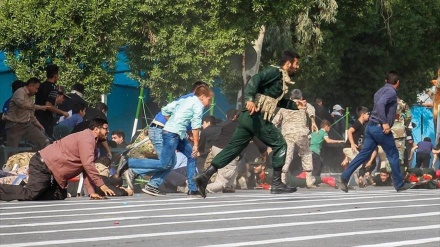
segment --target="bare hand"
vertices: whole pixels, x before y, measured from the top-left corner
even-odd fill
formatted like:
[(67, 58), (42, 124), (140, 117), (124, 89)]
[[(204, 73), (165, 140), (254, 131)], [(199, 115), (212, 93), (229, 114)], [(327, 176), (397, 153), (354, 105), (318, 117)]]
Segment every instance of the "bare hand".
[(391, 131), (391, 129), (388, 123), (384, 123), (383, 125), (382, 123), (383, 133), (385, 134), (389, 134)]
[(69, 113), (67, 112), (63, 112), (63, 114), (64, 118), (68, 118), (69, 117)]
[(251, 116), (254, 112), (258, 112), (258, 110), (254, 102), (252, 101), (247, 101), (246, 104), (246, 108), (249, 112)]
[(113, 191), (105, 185), (103, 185), (99, 188), (104, 192), (104, 194), (109, 196), (113, 196), (115, 195), (114, 191)]
[(318, 132), (319, 130), (316, 124), (312, 124), (312, 132)]
[(195, 145), (194, 144), (191, 156), (194, 158), (199, 156), (200, 154), (198, 151), (198, 147)]
[(134, 195), (134, 191), (133, 190), (128, 188), (124, 188), (125, 191), (127, 192), (128, 196), (133, 196)]
[(352, 151), (357, 153), (358, 151), (358, 146), (355, 144), (351, 144), (351, 147)]
[(107, 197), (103, 197), (98, 194), (94, 193), (90, 194), (90, 199), (92, 200), (96, 200), (107, 199)]

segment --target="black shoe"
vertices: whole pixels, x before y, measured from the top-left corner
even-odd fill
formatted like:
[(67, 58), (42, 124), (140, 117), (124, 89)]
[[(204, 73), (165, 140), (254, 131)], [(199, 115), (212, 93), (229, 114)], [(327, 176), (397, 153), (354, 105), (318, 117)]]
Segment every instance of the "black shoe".
[(128, 168), (123, 174), (124, 177), (126, 181), (127, 187), (132, 190), (134, 190), (134, 183), (135, 179), (137, 176), (138, 175), (134, 173), (132, 169)]
[(120, 159), (115, 175), (118, 177), (121, 177), (124, 172), (128, 169), (128, 162), (126, 157), (125, 156), (121, 156)]
[(209, 180), (210, 179), (206, 177), (204, 173), (200, 173), (202, 174), (197, 175), (194, 180), (195, 180), (196, 185), (199, 193), (203, 198), (206, 198), (206, 188), (208, 184)]
[(205, 172), (199, 174), (194, 178), (198, 191), (203, 198), (206, 198), (206, 188), (208, 184), (210, 179), (214, 173), (216, 173), (218, 169), (211, 165)]
[(349, 188), (348, 187), (348, 182), (343, 178), (341, 177), (343, 176), (340, 176), (339, 183), (339, 188), (343, 191), (347, 193), (348, 193)]
[(293, 193), (297, 191), (297, 188), (295, 187), (291, 187), (284, 184), (282, 184), (282, 185), (274, 187), (275, 186), (271, 186), (270, 194), (280, 194), (289, 193)]
[(152, 186), (148, 184), (147, 184), (144, 189), (142, 189), (143, 192), (150, 195), (155, 196), (163, 196), (167, 195), (165, 193), (160, 191), (159, 189)]
[(222, 193), (235, 193), (235, 188), (232, 186), (228, 186), (222, 189)]
[(282, 183), (281, 176), (282, 171), (280, 170), (274, 170), (273, 175), (270, 194), (273, 194), (292, 193), (297, 191), (297, 188), (295, 188), (285, 185), (287, 184)]
[(405, 183), (403, 186), (396, 190), (398, 192), (399, 192), (413, 188), (415, 185), (416, 184), (410, 183)]
[(200, 192), (198, 191), (188, 191), (187, 194), (188, 196), (193, 197), (193, 196), (196, 197), (201, 196)]

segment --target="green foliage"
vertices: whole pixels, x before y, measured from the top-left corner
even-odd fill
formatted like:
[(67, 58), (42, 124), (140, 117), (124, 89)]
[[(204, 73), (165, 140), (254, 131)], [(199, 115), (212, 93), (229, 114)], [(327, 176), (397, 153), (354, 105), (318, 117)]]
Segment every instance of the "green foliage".
[(32, 76), (36, 76), (43, 80), (45, 79), (44, 67), (48, 64), (54, 63), (60, 66), (60, 77), (59, 84), (69, 86), (79, 82), (85, 83), (87, 89), (86, 94), (90, 100), (96, 100), (101, 93), (105, 93), (110, 91), (118, 48), (121, 44), (121, 27), (126, 8), (124, 1), (110, 0), (106, 1), (96, 0), (69, 0), (61, 1), (39, 0), (1, 0), (0, 5), (0, 50), (7, 52), (7, 63), (15, 72), (19, 79), (26, 80)]
[(242, 84), (241, 72), (234, 69), (229, 59), (234, 55), (240, 55), (244, 53), (245, 47), (258, 37), (260, 27), (269, 23), (283, 23), (293, 17), (295, 12), (302, 8), (305, 4), (285, 0), (276, 2), (270, 1), (243, 1), (233, 0), (227, 1), (221, 0), (205, 1), (201, 0), (179, 1), (164, 0), (164, 1), (134, 1), (131, 9), (140, 9), (131, 14), (127, 38), (127, 53), (133, 73), (132, 77), (142, 82), (142, 84), (151, 88), (151, 92), (158, 102), (163, 101), (170, 92), (177, 96), (187, 91), (196, 80), (203, 80), (209, 83), (213, 82), (214, 78), (221, 77), (221, 86), (229, 99), (235, 99), (238, 90)]
[[(298, 74), (295, 87), (301, 88), (305, 96), (309, 101), (313, 101), (315, 97), (322, 97), (326, 105), (330, 107), (335, 104), (340, 104), (354, 108), (360, 104), (372, 108), (374, 92), (384, 84), (385, 75), (388, 70), (397, 70), (401, 75), (401, 85), (399, 89), (399, 97), (410, 103), (415, 103), (416, 93), (432, 85), (428, 82), (436, 77), (436, 72), (439, 67), (440, 47), (438, 25), (440, 21), (440, 2), (435, 0), (419, 1), (381, 0), (339, 0), (336, 22), (320, 23), (320, 31), (324, 41), (316, 46), (317, 42), (307, 44), (299, 39), (296, 27), (288, 31), (278, 32), (284, 36), (283, 41), (279, 41), (278, 34), (266, 37), (265, 47), (270, 48), (262, 53), (265, 65), (274, 59), (286, 46), (286, 41), (291, 41), (292, 45), (301, 55), (301, 69)], [(271, 27), (267, 29), (282, 29), (278, 27)], [(273, 45), (276, 40), (280, 45)]]
[(372, 95), (383, 84), (386, 71), (393, 69), (399, 71), (403, 80), (398, 94), (409, 103), (414, 102), (416, 92), (429, 86), (429, 80), (433, 79), (439, 66), (440, 36), (438, 31), (440, 0), (413, 1), (393, 0), (310, 0), (300, 1), (282, 0), (278, 1), (256, 0), (249, 1), (235, 0), (186, 0), (182, 1), (162, 0), (134, 0), (128, 1), (104, 0), (67, 0), (63, 1), (47, 0), (1, 0), (0, 5), (0, 50), (7, 52), (7, 61), (19, 79), (25, 80), (32, 76), (45, 77), (43, 70), (46, 64), (55, 63), (61, 67), (60, 83), (68, 86), (80, 81), (86, 85), (88, 96), (94, 99), (110, 90), (118, 50), (122, 45), (127, 53), (133, 77), (143, 86), (148, 86), (153, 97), (162, 103), (170, 92), (175, 96), (188, 92), (195, 81), (202, 80), (212, 84), (215, 78), (221, 78), (218, 83), (232, 104), (243, 82), (241, 72), (232, 61), (231, 57), (243, 55), (245, 48), (257, 38), (261, 26), (266, 27), (261, 63), (262, 68), (276, 62), (282, 50), (295, 49), (301, 56), (301, 69), (294, 81), (309, 101), (318, 96), (323, 97), (326, 105), (340, 104), (354, 107), (360, 105), (372, 106)]

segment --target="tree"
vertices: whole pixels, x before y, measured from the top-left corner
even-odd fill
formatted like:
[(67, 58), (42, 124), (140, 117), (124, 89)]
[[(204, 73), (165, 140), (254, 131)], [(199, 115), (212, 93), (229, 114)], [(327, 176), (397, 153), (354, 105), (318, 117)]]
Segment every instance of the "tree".
[(302, 70), (298, 79), (298, 86), (304, 90), (309, 99), (320, 96), (331, 105), (340, 104), (354, 108), (360, 105), (372, 107), (372, 96), (376, 90), (384, 84), (385, 73), (389, 70), (397, 70), (401, 75), (402, 82), (398, 95), (410, 104), (415, 102), (416, 93), (430, 85), (428, 81), (435, 77), (435, 72), (439, 65), (439, 55), (440, 47), (438, 27), (439, 20), (440, 2), (433, 0), (419, 2), (421, 1), (375, 0), (364, 1), (352, 0), (340, 0), (336, 23), (327, 24), (321, 27), (324, 38), (324, 43), (316, 53), (306, 53), (306, 59), (302, 59)]
[(211, 1), (195, 0), (190, 1), (151, 0), (147, 1), (133, 1), (131, 9), (140, 9), (131, 13), (127, 41), (127, 53), (133, 73), (133, 77), (140, 81), (142, 85), (150, 87), (152, 95), (159, 101), (163, 101), (170, 92), (177, 95), (187, 92), (190, 84), (197, 80), (204, 80), (212, 84), (213, 79), (218, 77), (222, 78), (220, 85), (232, 100), (242, 85), (241, 69), (237, 71), (231, 62), (231, 56), (244, 54), (245, 47), (256, 39), (262, 26), (271, 24), (286, 25), (295, 25), (293, 19), (303, 10), (315, 5), (315, 1), (263, 1), (215, 0)]
[(19, 79), (24, 80), (34, 76), (45, 79), (44, 69), (47, 64), (56, 63), (60, 68), (60, 84), (68, 86), (78, 82), (84, 83), (87, 89), (86, 94), (92, 101), (98, 99), (100, 94), (110, 91), (118, 48), (121, 44), (123, 18), (127, 9), (124, 1), (110, 0), (106, 1), (92, 0), (66, 0), (62, 2), (46, 0), (2, 0), (0, 4), (0, 50), (6, 51), (8, 64)]

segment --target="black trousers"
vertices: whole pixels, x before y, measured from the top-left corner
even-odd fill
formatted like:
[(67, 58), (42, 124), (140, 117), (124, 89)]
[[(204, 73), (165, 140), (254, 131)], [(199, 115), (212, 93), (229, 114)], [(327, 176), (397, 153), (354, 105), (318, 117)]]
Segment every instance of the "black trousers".
[(416, 163), (415, 167), (418, 168), (429, 168), (430, 164), (430, 160), (431, 158), (430, 153), (426, 153), (418, 152), (416, 154)]
[(0, 200), (6, 201), (17, 200), (64, 200), (67, 196), (67, 190), (60, 187), (53, 178), (50, 172), (45, 163), (42, 162), (41, 157), (37, 152), (31, 159), (29, 165), (29, 171), (28, 173), (29, 177), (28, 182), (26, 186), (0, 184)]
[(315, 176), (319, 177), (321, 176), (322, 168), (323, 164), (322, 159), (320, 155), (314, 152), (312, 152), (312, 158), (313, 168), (312, 175)]

